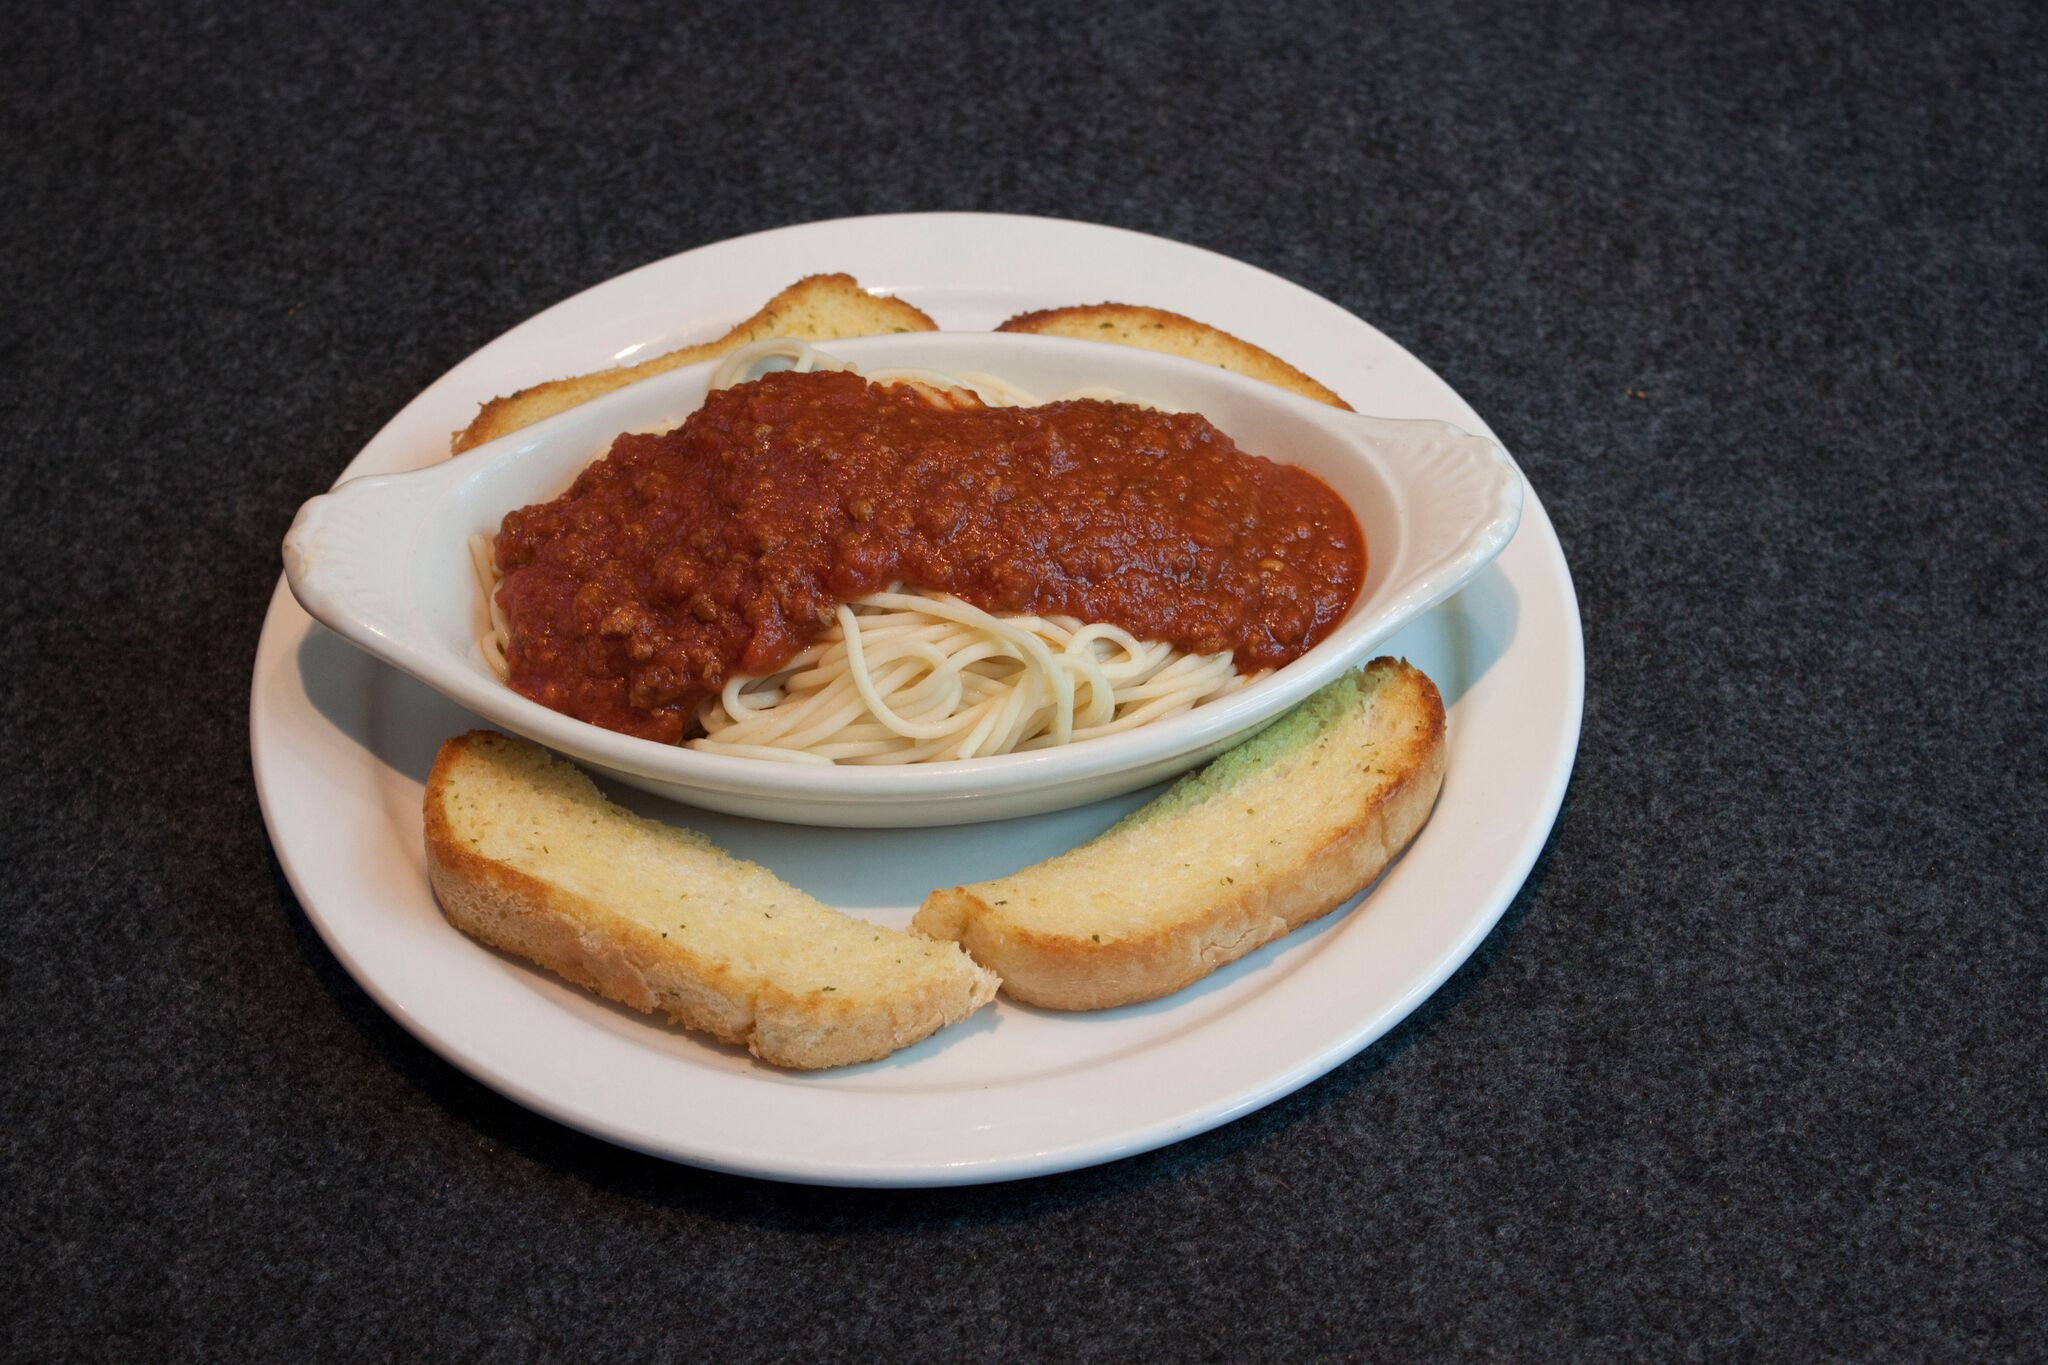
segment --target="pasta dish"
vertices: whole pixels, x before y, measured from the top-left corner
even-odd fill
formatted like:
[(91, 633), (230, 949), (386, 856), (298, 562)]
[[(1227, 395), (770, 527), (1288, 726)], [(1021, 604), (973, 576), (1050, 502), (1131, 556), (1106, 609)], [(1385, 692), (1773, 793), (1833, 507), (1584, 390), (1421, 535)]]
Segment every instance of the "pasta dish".
[(1162, 412), (1096, 389), (1046, 402), (995, 376), (886, 369), (862, 374), (814, 346), (779, 339), (739, 349), (717, 369), (705, 405), (671, 433), (623, 436), (557, 500), (510, 513), (497, 536), (477, 535), (470, 546), (489, 615), (479, 646), (500, 677), (532, 700), (612, 729), (715, 753), (797, 763), (901, 763), (963, 759), (1065, 744), (1146, 725), (1227, 693), (1307, 650), (1343, 617), (1363, 580), (1364, 548), (1350, 510), (1307, 472), (1244, 453), (1199, 415)]

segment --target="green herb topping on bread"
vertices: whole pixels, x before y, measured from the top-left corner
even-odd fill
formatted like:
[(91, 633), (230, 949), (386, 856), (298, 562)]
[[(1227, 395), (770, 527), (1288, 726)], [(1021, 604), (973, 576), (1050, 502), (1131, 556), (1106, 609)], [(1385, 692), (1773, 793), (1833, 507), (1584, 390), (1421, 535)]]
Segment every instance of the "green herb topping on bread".
[(1344, 903), (1373, 880), (1420, 829), (1435, 801), (1445, 766), (1445, 721), (1441, 698), (1427, 677), (1406, 663), (1383, 658), (1330, 684), (1254, 738), (1231, 750), (1086, 844), (1000, 879), (936, 892), (926, 899), (912, 927), (935, 937), (955, 939), (1002, 978), (1004, 992), (1020, 1001), (1060, 1009), (1099, 1009), (1166, 995)]

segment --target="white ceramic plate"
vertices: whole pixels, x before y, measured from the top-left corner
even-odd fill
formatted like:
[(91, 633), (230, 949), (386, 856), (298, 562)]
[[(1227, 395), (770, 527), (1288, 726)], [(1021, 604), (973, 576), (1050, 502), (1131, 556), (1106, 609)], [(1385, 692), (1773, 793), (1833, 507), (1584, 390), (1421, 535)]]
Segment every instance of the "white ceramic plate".
[[(251, 701), (252, 747), (261, 802), (281, 864), (313, 923), (344, 966), (387, 1011), (442, 1056), (512, 1098), (572, 1126), (633, 1148), (713, 1168), (786, 1180), (859, 1185), (955, 1185), (1068, 1170), (1155, 1148), (1239, 1117), (1323, 1074), (1395, 1025), (1467, 958), (1520, 887), (1555, 817), (1578, 743), (1584, 661), (1576, 601), (1555, 535), (1532, 490), (1515, 540), (1477, 579), (1386, 643), (1435, 678), (1449, 707), (1449, 768), (1436, 812), (1408, 851), (1359, 902), (1165, 1000), (1086, 1016), (1037, 1011), (1001, 1000), (969, 1021), (882, 1062), (818, 1074), (790, 1074), (622, 1009), (477, 945), (445, 926), (427, 886), (418, 815), (423, 779), (440, 741), (477, 723), (467, 711), (311, 623), (279, 582), (257, 654)], [(1085, 224), (992, 215), (928, 214), (842, 220), (760, 233), (673, 257), (579, 294), (484, 347), (419, 396), (371, 442), (346, 475), (396, 472), (436, 462), (484, 397), (715, 336), (800, 274), (837, 269), (912, 301), (950, 329), (987, 328), (1024, 309), (1115, 299), (1164, 306), (1209, 321), (1294, 360), (1368, 414), (1441, 420), (1483, 434), (1478, 414), (1390, 339), (1328, 302), (1245, 264), (1161, 239)], [(838, 907), (900, 927), (929, 888), (995, 876), (1081, 841), (1145, 798), (1143, 792), (1064, 812), (947, 830), (815, 830), (688, 810), (619, 788), (627, 805), (688, 824)]]
[(921, 765), (806, 767), (717, 754), (622, 735), (571, 719), (515, 694), (492, 670), (476, 641), (487, 617), (467, 546), (472, 535), (495, 530), (509, 510), (556, 495), (621, 431), (667, 427), (702, 404), (715, 360), (655, 376), (427, 470), (354, 479), (304, 505), (284, 543), (287, 578), (298, 601), (322, 624), (492, 722), (641, 789), (728, 814), (841, 827), (928, 827), (1042, 813), (1115, 796), (1171, 777), (1220, 752), (1368, 656), (1372, 648), (1470, 580), (1509, 542), (1519, 518), (1523, 478), (1499, 445), (1440, 422), (1387, 420), (1343, 412), (1215, 367), (1110, 343), (983, 332), (932, 332), (835, 341), (829, 353), (863, 367), (997, 374), (1033, 393), (1062, 393), (1099, 385), (1178, 409), (1202, 412), (1249, 451), (1276, 456), (1317, 475), (1355, 510), (1370, 554), (1358, 597), (1336, 628), (1302, 658), (1221, 699), (1128, 733), (1034, 752)]

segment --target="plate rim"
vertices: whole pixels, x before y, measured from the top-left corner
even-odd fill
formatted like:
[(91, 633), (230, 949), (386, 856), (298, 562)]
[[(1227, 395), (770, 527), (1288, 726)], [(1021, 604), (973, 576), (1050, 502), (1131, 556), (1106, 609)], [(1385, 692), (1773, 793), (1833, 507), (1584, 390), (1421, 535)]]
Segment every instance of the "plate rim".
[[(974, 1161), (837, 1162), (814, 1154), (800, 1161), (740, 1153), (671, 1133), (652, 1138), (629, 1123), (545, 1092), (431, 1029), (359, 959), (343, 929), (280, 835), (278, 753), (266, 758), (265, 662), (291, 633), (293, 646), (305, 638), (304, 619), (280, 577), (264, 622), (250, 688), (251, 756), (265, 825), (288, 883), (327, 948), (381, 1008), (444, 1060), (502, 1094), (560, 1123), (634, 1150), (719, 1171), (802, 1183), (873, 1186), (932, 1186), (989, 1182), (1069, 1170), (1148, 1151), (1219, 1126), (1286, 1095), (1363, 1050), (1409, 1014), (1465, 962), (1518, 895), (1554, 826), (1577, 755), (1583, 722), (1584, 664), (1583, 627), (1568, 565), (1545, 508), (1523, 474), (1525, 509), (1520, 535), (1540, 542), (1539, 552), (1564, 613), (1562, 722), (1557, 752), (1516, 846), (1499, 862), (1487, 905), (1467, 917), (1452, 946), (1395, 998), (1379, 1002), (1350, 1028), (1295, 1056), (1256, 1083), (1136, 1127)], [(1197, 253), (1266, 291), (1277, 287), (1329, 315), (1330, 324), (1361, 335), (1438, 387), (1470, 417), (1473, 430), (1498, 442), (1481, 417), (1437, 375), (1376, 327), (1291, 281), (1218, 252), (1126, 229), (1072, 220), (1001, 214), (943, 213), (866, 215), (783, 226), (707, 244), (657, 260), (581, 290), (508, 329), (457, 363), (401, 408), (350, 463), (345, 478), (399, 426), (421, 418), (447, 387), (516, 338), (529, 343), (545, 321), (591, 296), (696, 256), (790, 234), (820, 234), (913, 222), (932, 231), (999, 222), (1029, 230), (1116, 234), (1145, 251)], [(1194, 1030), (1226, 1023), (1234, 1013), (1272, 993), (1266, 991)]]

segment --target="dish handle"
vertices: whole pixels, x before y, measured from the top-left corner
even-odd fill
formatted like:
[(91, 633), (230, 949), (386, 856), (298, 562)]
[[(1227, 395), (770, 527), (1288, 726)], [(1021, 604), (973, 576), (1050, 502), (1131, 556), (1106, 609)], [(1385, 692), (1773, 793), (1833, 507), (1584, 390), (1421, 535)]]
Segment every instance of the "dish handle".
[(1442, 543), (1425, 547), (1413, 571), (1414, 583), (1405, 595), (1419, 610), (1442, 600), (1506, 547), (1519, 527), (1524, 501), (1525, 479), (1505, 449), (1495, 441), (1444, 423), (1432, 423), (1438, 430), (1416, 447), (1418, 461), (1438, 467), (1428, 486), (1426, 517), (1432, 523), (1460, 529)]
[(311, 616), (349, 641), (401, 667), (409, 667), (420, 652), (422, 626), (410, 590), (411, 569), (419, 536), (445, 503), (448, 489), (469, 475), (468, 463), (460, 461), (402, 474), (364, 476), (345, 481), (302, 505), (282, 544), (285, 575), (292, 594)]

